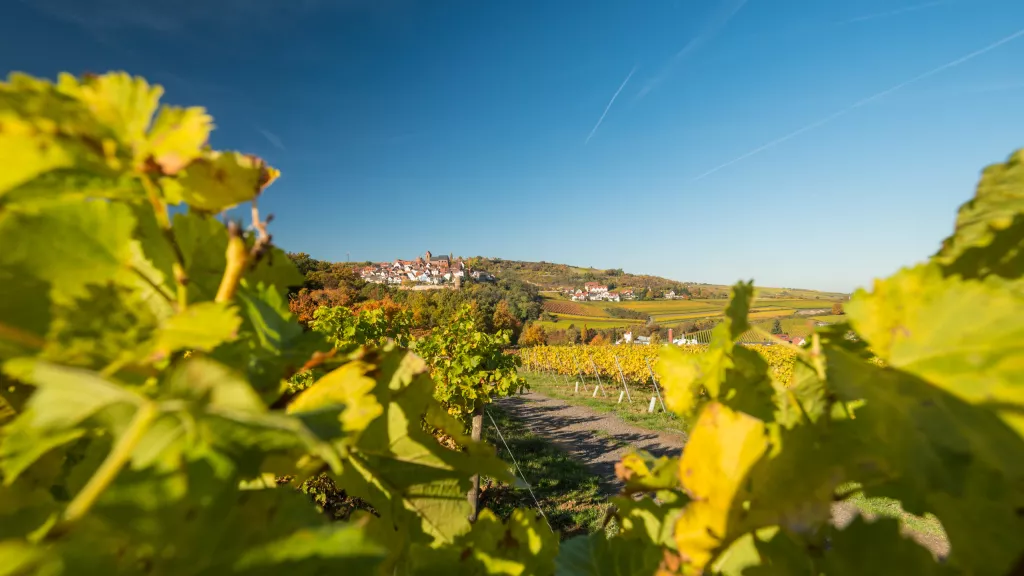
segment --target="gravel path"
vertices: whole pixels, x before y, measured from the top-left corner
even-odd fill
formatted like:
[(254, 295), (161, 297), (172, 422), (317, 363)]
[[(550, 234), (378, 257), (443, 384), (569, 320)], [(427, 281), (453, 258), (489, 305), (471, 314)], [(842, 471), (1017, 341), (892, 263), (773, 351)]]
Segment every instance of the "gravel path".
[(652, 431), (630, 425), (611, 414), (597, 412), (586, 407), (573, 405), (533, 392), (502, 399), (497, 402), (499, 406), (525, 423), (533, 432), (550, 440), (592, 470), (602, 484), (603, 491), (610, 495), (618, 492), (622, 485), (615, 476), (614, 465), (627, 453), (633, 449), (643, 449), (657, 456), (679, 454), (686, 440), (686, 435)]
[[(644, 449), (656, 456), (678, 456), (687, 439), (684, 434), (653, 431), (628, 424), (611, 414), (597, 412), (586, 407), (574, 405), (533, 392), (496, 401), (500, 407), (523, 422), (533, 432), (553, 442), (589, 468), (598, 478), (603, 491), (609, 495), (617, 493), (622, 485), (615, 476), (614, 466), (624, 455), (633, 449)], [(903, 529), (904, 534), (911, 537), (939, 558), (949, 553), (949, 542), (943, 537)], [(851, 503), (841, 502), (833, 505), (833, 522), (841, 527), (852, 521), (858, 512)]]

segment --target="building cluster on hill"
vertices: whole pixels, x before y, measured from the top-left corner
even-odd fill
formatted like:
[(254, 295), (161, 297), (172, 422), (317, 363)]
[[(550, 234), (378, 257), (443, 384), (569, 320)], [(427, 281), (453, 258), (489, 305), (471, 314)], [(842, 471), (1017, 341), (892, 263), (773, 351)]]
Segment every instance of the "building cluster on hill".
[(360, 269), (360, 275), (366, 282), (378, 284), (400, 285), (404, 282), (433, 285), (456, 284), (466, 277), (481, 281), (495, 281), (494, 277), (487, 272), (470, 269), (461, 257), (454, 259), (448, 255), (435, 256), (428, 250), (424, 256), (411, 260), (396, 259), (392, 262), (373, 263)]
[(584, 285), (584, 289), (566, 290), (563, 292), (574, 301), (609, 301), (618, 302), (622, 300), (630, 300), (634, 299), (634, 293), (632, 289), (624, 290), (617, 292), (609, 291), (608, 286), (600, 284), (599, 282), (588, 282)]

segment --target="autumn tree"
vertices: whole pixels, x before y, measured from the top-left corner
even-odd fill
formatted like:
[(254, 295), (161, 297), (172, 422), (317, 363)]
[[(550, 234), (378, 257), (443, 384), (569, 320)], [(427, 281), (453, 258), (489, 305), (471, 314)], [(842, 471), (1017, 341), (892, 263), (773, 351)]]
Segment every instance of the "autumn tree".
[(580, 332), (574, 325), (570, 325), (565, 331), (566, 341), (570, 344), (578, 344), (581, 340), (581, 336)]
[(501, 300), (496, 304), (492, 319), (492, 324), (494, 331), (507, 330), (511, 332), (511, 336), (512, 342), (516, 342), (519, 338), (522, 327), (522, 323), (513, 313), (506, 300)]
[(832, 306), (832, 314), (835, 315), (840, 315), (844, 314), (843, 305), (839, 302), (835, 302)]
[(518, 344), (522, 347), (542, 346), (548, 344), (548, 335), (542, 326), (536, 323), (530, 323), (525, 328), (519, 338)]
[(601, 334), (598, 334), (590, 340), (589, 345), (595, 346), (604, 345), (608, 343), (607, 339)]

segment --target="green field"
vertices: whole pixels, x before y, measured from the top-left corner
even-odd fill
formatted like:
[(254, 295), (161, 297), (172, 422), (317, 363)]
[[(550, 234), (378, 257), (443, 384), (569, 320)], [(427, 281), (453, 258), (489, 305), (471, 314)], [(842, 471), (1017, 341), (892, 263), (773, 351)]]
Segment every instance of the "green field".
[(813, 319), (819, 321), (831, 323), (835, 323), (845, 321), (847, 317), (844, 315), (822, 315), (820, 316), (814, 316)]
[[(612, 302), (572, 302), (557, 294), (544, 293), (545, 310), (558, 318), (557, 322), (545, 321), (539, 323), (546, 329), (563, 329), (572, 324), (578, 328), (587, 327), (597, 329), (620, 328), (646, 323), (646, 319), (616, 318), (611, 316), (606, 309), (613, 308), (636, 311), (653, 318), (656, 323), (663, 325), (677, 324), (684, 321), (720, 317), (724, 312), (728, 300), (664, 300)], [(764, 298), (755, 300), (750, 315), (751, 320), (769, 319), (796, 315), (799, 311), (822, 310), (825, 315), (830, 312), (833, 301), (816, 298), (807, 299), (789, 298), (784, 299)], [(794, 327), (806, 324), (812, 316), (792, 318)], [(813, 317), (827, 321), (833, 316), (824, 315)]]

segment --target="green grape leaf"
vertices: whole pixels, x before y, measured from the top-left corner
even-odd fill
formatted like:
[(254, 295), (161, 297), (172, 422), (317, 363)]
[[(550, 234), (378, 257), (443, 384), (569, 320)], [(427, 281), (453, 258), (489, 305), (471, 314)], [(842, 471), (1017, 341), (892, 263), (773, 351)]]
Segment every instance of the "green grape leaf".
[(254, 388), (269, 401), (275, 400), (281, 393), (282, 379), (296, 372), (318, 352), (326, 352), (331, 348), (318, 333), (304, 330), (290, 311), (287, 302), (276, 288), (260, 284), (252, 285), (246, 280), (242, 280), (235, 300), (243, 320), (238, 339), (215, 350), (212, 357), (238, 370), (245, 371)]
[(163, 106), (157, 115), (149, 132), (147, 152), (163, 174), (172, 175), (177, 173), (200, 155), (213, 127), (211, 118), (202, 107), (194, 107), (186, 108)]
[(992, 165), (984, 169), (974, 198), (960, 207), (954, 234), (945, 240), (936, 258), (951, 273), (965, 274), (965, 277), (982, 277), (993, 274), (1009, 278), (1019, 278), (1024, 271), (1021, 265), (1020, 242), (1013, 240), (1021, 237), (1022, 216), (1024, 212), (1024, 150), (1018, 150), (1011, 155), (1006, 162)]
[(639, 492), (652, 492), (673, 489), (679, 486), (678, 472), (679, 468), (678, 458), (663, 457), (657, 458), (644, 451), (627, 453), (615, 466), (616, 477), (624, 483), (623, 493), (628, 494)]
[(734, 344), (728, 326), (723, 322), (712, 331), (712, 341), (707, 351), (700, 355), (688, 354), (675, 347), (667, 347), (661, 351), (657, 369), (661, 381), (667, 407), (677, 413), (684, 416), (693, 413), (701, 400), (712, 399), (768, 422), (774, 418), (775, 404), (773, 397), (776, 385), (770, 374), (768, 363), (755, 351)]
[(638, 539), (675, 550), (676, 545), (673, 535), (676, 522), (690, 498), (675, 490), (660, 490), (658, 494), (657, 500), (646, 497), (636, 500), (632, 497), (614, 497), (610, 500), (617, 510), (616, 514), (620, 525), (619, 536), (626, 539)]
[(957, 573), (946, 566), (941, 566), (933, 558), (930, 552), (912, 540), (899, 535), (898, 521), (890, 518), (883, 518), (869, 523), (859, 516), (846, 529), (832, 532), (831, 547), (824, 553), (821, 564), (825, 574), (838, 576), (891, 573), (895, 571), (905, 574), (924, 575)]
[(143, 147), (146, 133), (163, 92), (160, 86), (150, 86), (142, 77), (133, 77), (124, 72), (89, 77), (81, 80), (69, 74), (63, 73), (59, 75), (57, 85), (59, 91), (80, 100), (99, 122), (110, 129), (123, 143), (137, 152)]
[(0, 556), (3, 560), (0, 564), (0, 576), (18, 576), (29, 574), (36, 576), (60, 576), (64, 571), (64, 567), (59, 559), (55, 558), (43, 547), (34, 545), (19, 539), (0, 540)]
[(0, 525), (0, 541), (7, 538), (27, 536), (50, 522), (61, 509), (61, 503), (57, 501), (55, 488), (60, 482), (66, 457), (65, 450), (39, 450), (40, 454), (30, 466), (23, 470), (18, 470), (16, 480), (6, 476), (7, 472), (3, 471), (4, 484), (0, 490), (0, 518), (4, 518)]
[(751, 329), (748, 319), (748, 315), (754, 298), (754, 286), (752, 280), (745, 283), (740, 281), (732, 287), (729, 303), (725, 311), (726, 324), (729, 330), (730, 340), (736, 340), (745, 332)]
[(483, 509), (468, 533), (458, 536), (452, 545), (439, 548), (415, 546), (411, 572), (415, 574), (500, 575), (514, 576), (538, 574), (553, 574), (555, 569), (554, 562), (559, 550), (558, 537), (533, 510), (514, 509), (505, 525), (489, 509)]
[(284, 572), (288, 574), (322, 574), (328, 571), (340, 569), (352, 574), (372, 574), (382, 564), (387, 554), (386, 548), (368, 537), (368, 533), (362, 523), (352, 524), (337, 523), (313, 528), (301, 528), (278, 539), (246, 549), (234, 564), (234, 570), (254, 575), (262, 574), (278, 575)]
[(372, 392), (384, 412), (368, 424), (350, 451), (349, 461), (353, 466), (347, 467), (340, 482), (349, 492), (370, 502), (381, 514), (382, 520), (408, 532), (413, 540), (430, 539), (449, 542), (468, 529), (469, 507), (465, 497), (471, 475), (479, 473), (507, 482), (513, 481), (507, 467), (492, 451), (475, 448), (462, 452), (447, 449), (422, 429), (421, 419), (434, 401), (432, 397), (433, 383), (428, 376), (426, 363), (407, 351), (386, 348), (380, 355), (369, 350), (364, 353), (363, 361), (378, 366), (378, 380)]
[(156, 332), (153, 345), (154, 352), (164, 357), (174, 351), (186, 349), (208, 352), (216, 347), (237, 337), (241, 321), (236, 309), (229, 305), (213, 302), (201, 302), (190, 306), (184, 311), (166, 320)]
[(970, 573), (1005, 573), (1024, 551), (1024, 543), (1014, 535), (1024, 532), (1024, 519), (1014, 511), (1024, 508), (1024, 440), (989, 408), (971, 404), (906, 372), (876, 366), (839, 347), (826, 346), (829, 381), (840, 401), (861, 403), (854, 413), (857, 434), (863, 447), (855, 450), (847, 468), (853, 479), (866, 487), (866, 495), (897, 498), (905, 510), (914, 514), (934, 513), (941, 521), (951, 546), (950, 563), (961, 567)]
[(243, 278), (253, 285), (261, 283), (274, 287), (283, 295), (288, 294), (291, 288), (303, 286), (305, 279), (286, 252), (275, 246), (271, 246), (253, 268), (247, 270)]
[(64, 367), (39, 360), (15, 359), (4, 364), (4, 371), (9, 377), (37, 386), (37, 391), (29, 399), (24, 410), (9, 426), (0, 444), (0, 467), (6, 483), (12, 483), (22, 471), (50, 450), (80, 437), (85, 432), (79, 426), (88, 418), (107, 407), (116, 404), (140, 405), (144, 399), (88, 371)]
[(851, 323), (860, 335), (870, 342), (875, 353), (889, 365), (914, 374), (973, 403), (993, 405), (1024, 436), (1024, 297), (1004, 289), (995, 281), (965, 281), (954, 277), (944, 278), (936, 265), (926, 265), (902, 271), (885, 281), (876, 281), (873, 293), (858, 292), (846, 308)]
[[(75, 567), (77, 572), (89, 574), (154, 574), (199, 575), (239, 573), (252, 574), (322, 574), (362, 568), (371, 569), (383, 559), (381, 547), (364, 538), (365, 526), (357, 524), (330, 523), (303, 494), (287, 486), (258, 489), (239, 489), (239, 473), (230, 460), (197, 454), (185, 464), (169, 469), (124, 470), (98, 501), (91, 514), (52, 547), (66, 565)], [(96, 550), (121, 549), (123, 554), (97, 554)]]
[(364, 431), (370, 423), (385, 411), (373, 393), (378, 382), (371, 376), (376, 370), (376, 366), (360, 361), (352, 361), (329, 373), (315, 382), (312, 386), (299, 393), (290, 403), (287, 410), (291, 414), (344, 408), (339, 415), (343, 431), (356, 433)]
[(78, 205), (70, 204), (56, 205), (37, 215), (15, 214), (0, 215), (0, 245), (5, 247), (0, 253), (0, 267), (18, 266), (39, 280), (50, 283), (53, 297), (61, 300), (86, 295), (85, 286), (92, 284), (104, 284), (124, 271), (132, 260), (131, 239), (136, 222), (128, 206), (106, 202), (92, 201)]
[(0, 359), (34, 352), (43, 342), (51, 321), (49, 284), (36, 278), (19, 266), (0, 266)]
[(254, 199), (279, 176), (279, 172), (256, 157), (234, 152), (204, 152), (202, 156), (196, 159), (181, 171), (178, 179), (164, 178), (160, 183), (168, 202), (175, 204), (184, 202), (194, 209), (212, 212), (217, 212)]
[(157, 328), (158, 322), (136, 293), (125, 287), (110, 285), (90, 285), (85, 288), (85, 297), (75, 297), (71, 302), (55, 305), (52, 309), (52, 319), (46, 342), (40, 358), (67, 365), (98, 370), (117, 362), (128, 361), (139, 354), (135, 352), (150, 339)]
[(741, 412), (736, 412), (721, 404), (714, 402), (705, 406), (692, 431), (680, 461), (679, 475), (684, 491), (691, 500), (684, 510), (675, 527), (675, 539), (680, 556), (696, 570), (701, 570), (714, 556), (718, 549), (743, 533), (735, 528), (739, 521), (733, 503), (735, 495), (741, 491), (744, 478), (767, 449), (767, 441), (764, 423)]
[[(188, 283), (189, 301), (214, 300), (227, 265), (226, 254), (228, 243), (227, 227), (215, 218), (192, 212), (175, 215), (172, 222), (172, 230), (183, 255)], [(242, 278), (253, 288), (261, 283), (274, 288), (283, 295), (288, 293), (289, 287), (302, 285), (304, 279), (286, 254), (276, 247), (271, 247), (254, 266), (246, 270)], [(139, 235), (145, 254), (163, 279), (165, 290), (172, 294), (176, 288), (172, 268), (175, 258), (170, 246), (160, 235), (152, 219), (142, 219)]]
[(662, 552), (660, 548), (636, 539), (606, 538), (602, 531), (588, 536), (578, 536), (562, 543), (555, 564), (557, 574), (569, 576), (615, 576), (625, 574), (654, 574), (662, 560)]
[[(140, 182), (136, 177), (126, 174), (108, 174), (77, 168), (52, 170), (12, 189), (3, 196), (4, 209), (32, 214), (40, 212), (55, 204), (70, 203), (80, 203), (90, 199), (116, 200), (130, 202), (137, 202), (145, 199), (145, 192)], [(147, 205), (146, 209), (152, 214), (152, 208)]]
[(816, 576), (810, 549), (805, 548), (806, 544), (796, 541), (790, 534), (775, 527), (771, 527), (748, 533), (735, 541), (732, 546), (717, 559), (712, 568), (713, 572), (730, 576), (742, 574), (744, 576)]

